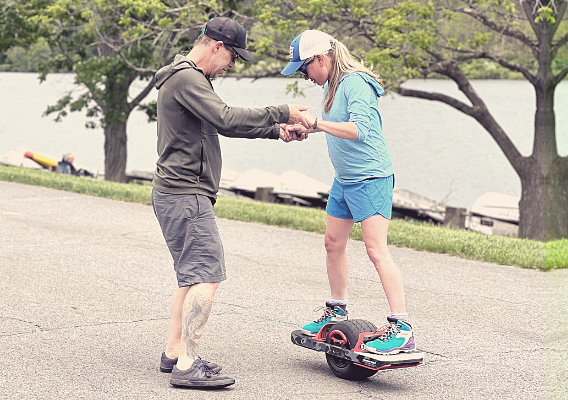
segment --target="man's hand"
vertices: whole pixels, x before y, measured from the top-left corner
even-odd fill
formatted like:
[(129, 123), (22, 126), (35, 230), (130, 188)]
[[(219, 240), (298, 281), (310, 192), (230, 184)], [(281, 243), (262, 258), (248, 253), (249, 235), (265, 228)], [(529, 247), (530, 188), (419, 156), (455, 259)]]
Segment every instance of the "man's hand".
[[(289, 132), (286, 124), (280, 124), (280, 139), (287, 143), (293, 140), (293, 138), (291, 134)], [(295, 133), (294, 136), (295, 138)]]
[(299, 132), (288, 130), (292, 127), (297, 127), (305, 130), (301, 124), (294, 125), (280, 124), (280, 139), (287, 143), (295, 140), (297, 141), (301, 141), (307, 138), (307, 134)]
[(307, 106), (292, 104), (288, 104), (290, 114), (288, 122), (289, 125), (293, 125), (297, 123), (300, 123), (308, 128), (307, 123), (305, 120), (306, 117), (302, 111), (307, 111), (308, 107)]

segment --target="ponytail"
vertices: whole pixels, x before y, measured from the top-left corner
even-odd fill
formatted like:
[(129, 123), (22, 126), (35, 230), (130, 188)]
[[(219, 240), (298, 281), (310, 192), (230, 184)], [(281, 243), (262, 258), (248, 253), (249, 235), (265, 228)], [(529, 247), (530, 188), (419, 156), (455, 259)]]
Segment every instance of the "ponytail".
[(328, 90), (324, 102), (324, 112), (328, 114), (332, 106), (337, 88), (342, 77), (345, 73), (356, 72), (361, 72), (365, 73), (375, 80), (379, 85), (383, 86), (380, 76), (376, 74), (354, 59), (344, 44), (330, 37), (331, 45), (331, 49), (327, 51), (327, 55), (331, 57), (332, 63), (332, 72), (328, 82)]

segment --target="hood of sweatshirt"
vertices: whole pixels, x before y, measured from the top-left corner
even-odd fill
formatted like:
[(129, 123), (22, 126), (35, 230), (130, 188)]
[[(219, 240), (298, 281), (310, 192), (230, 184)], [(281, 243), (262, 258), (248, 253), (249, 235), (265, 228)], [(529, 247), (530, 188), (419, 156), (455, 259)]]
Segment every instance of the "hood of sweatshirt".
[(382, 86), (375, 80), (372, 77), (365, 73), (361, 72), (353, 72), (348, 74), (344, 74), (341, 78), (341, 80), (345, 79), (348, 76), (352, 74), (356, 74), (362, 77), (366, 82), (372, 86), (376, 93), (379, 98), (383, 96), (385, 92)]
[(165, 66), (158, 70), (155, 76), (155, 87), (159, 90), (166, 80), (176, 73), (182, 70), (192, 68), (198, 69), (193, 61), (190, 60), (186, 57), (179, 54), (175, 56), (175, 57), (173, 62), (169, 65)]

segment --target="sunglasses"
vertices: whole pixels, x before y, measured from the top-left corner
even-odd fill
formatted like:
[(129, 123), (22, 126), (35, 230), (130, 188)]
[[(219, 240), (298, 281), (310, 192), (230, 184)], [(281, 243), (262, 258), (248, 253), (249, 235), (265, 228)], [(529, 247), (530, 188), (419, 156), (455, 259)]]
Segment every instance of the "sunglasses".
[(239, 55), (234, 48), (226, 44), (224, 44), (225, 48), (229, 50), (230, 51), (232, 55), (231, 58), (231, 62), (233, 63), (237, 62), (236, 61), (239, 57)]
[(299, 73), (300, 72), (305, 75), (304, 76), (308, 77), (307, 68), (315, 59), (315, 57), (312, 57), (310, 61), (310, 59), (306, 60), (299, 69)]

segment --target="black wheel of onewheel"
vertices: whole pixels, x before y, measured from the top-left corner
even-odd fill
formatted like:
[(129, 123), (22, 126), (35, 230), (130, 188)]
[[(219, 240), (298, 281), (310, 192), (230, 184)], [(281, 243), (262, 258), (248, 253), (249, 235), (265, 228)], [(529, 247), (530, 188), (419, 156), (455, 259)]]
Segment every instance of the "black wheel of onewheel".
[[(359, 338), (360, 333), (365, 332), (375, 332), (377, 329), (373, 323), (365, 320), (349, 320), (339, 322), (332, 327), (329, 331), (326, 340), (327, 343), (338, 345), (330, 336), (331, 332), (337, 331), (341, 332), (346, 340), (341, 346), (350, 350), (355, 346)], [(365, 379), (373, 375), (379, 371), (369, 369), (361, 366), (355, 365), (351, 361), (336, 357), (326, 353), (327, 362), (330, 368), (335, 375), (343, 379), (352, 380), (356, 381)], [(343, 338), (339, 333), (334, 335)]]

